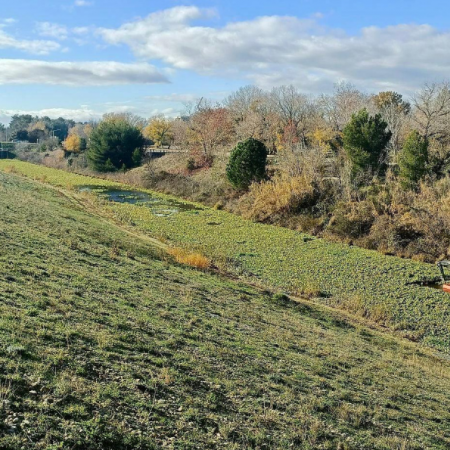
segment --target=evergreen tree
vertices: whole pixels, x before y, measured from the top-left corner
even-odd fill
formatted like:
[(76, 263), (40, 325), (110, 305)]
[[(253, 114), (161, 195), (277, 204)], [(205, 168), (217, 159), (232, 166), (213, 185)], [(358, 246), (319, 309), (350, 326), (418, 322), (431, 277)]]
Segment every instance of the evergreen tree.
[(233, 186), (239, 189), (246, 189), (254, 181), (259, 181), (265, 178), (267, 157), (267, 149), (263, 143), (253, 138), (250, 138), (245, 141), (238, 143), (232, 152), (230, 158), (226, 171), (227, 177)]
[(370, 116), (367, 110), (363, 109), (354, 115), (343, 131), (343, 138), (344, 148), (352, 164), (352, 173), (354, 176), (362, 172), (370, 170), (383, 176), (387, 167), (385, 162), (386, 156), (386, 147), (391, 137), (391, 132), (387, 130), (387, 124), (382, 119), (380, 113), (374, 116)]
[(399, 156), (399, 176), (402, 184), (405, 188), (410, 189), (416, 188), (418, 183), (426, 173), (428, 160), (428, 143), (427, 139), (420, 135), (416, 130), (410, 133), (405, 142), (402, 150)]
[(136, 127), (124, 121), (103, 121), (92, 132), (90, 139), (90, 144), (87, 153), (88, 162), (91, 168), (98, 171), (108, 171), (121, 169), (122, 167), (129, 168), (137, 166), (140, 162), (144, 143), (144, 139), (140, 130)]

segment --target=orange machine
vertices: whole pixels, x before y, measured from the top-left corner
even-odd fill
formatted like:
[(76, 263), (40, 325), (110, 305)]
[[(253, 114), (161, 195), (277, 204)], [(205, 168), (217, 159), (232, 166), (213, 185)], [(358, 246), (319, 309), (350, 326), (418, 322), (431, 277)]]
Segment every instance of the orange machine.
[(442, 261), (441, 261), (437, 264), (441, 272), (441, 277), (443, 285), (442, 288), (444, 291), (450, 293), (450, 280), (448, 276), (447, 278), (445, 271), (445, 267), (450, 267), (450, 261), (446, 260)]

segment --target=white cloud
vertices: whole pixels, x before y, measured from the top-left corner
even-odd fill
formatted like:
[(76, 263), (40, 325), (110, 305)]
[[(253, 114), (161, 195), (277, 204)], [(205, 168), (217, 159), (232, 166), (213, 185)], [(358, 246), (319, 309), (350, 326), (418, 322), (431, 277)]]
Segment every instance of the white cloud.
[(144, 117), (151, 117), (159, 115), (164, 115), (167, 117), (175, 117), (179, 116), (180, 112), (174, 108), (143, 108), (139, 110), (132, 106), (103, 104), (94, 108), (88, 105), (82, 105), (78, 108), (47, 108), (35, 110), (21, 110), (17, 109), (11, 110), (0, 110), (0, 123), (7, 125), (9, 124), (13, 115), (18, 114), (29, 114), (33, 116), (43, 117), (46, 116), (55, 119), (60, 117), (73, 120), (77, 122), (83, 122), (96, 121), (101, 119), (105, 113), (116, 112), (132, 112)]
[(91, 6), (93, 5), (93, 2), (85, 0), (77, 0), (74, 2), (74, 6), (78, 7)]
[(167, 102), (174, 103), (180, 103), (191, 102), (197, 99), (198, 95), (191, 94), (187, 93), (188, 94), (171, 93), (173, 94), (162, 95), (158, 95), (146, 96), (145, 99), (148, 100)]
[(192, 23), (198, 20), (205, 20), (213, 17), (213, 11), (181, 6), (151, 14), (145, 18), (127, 23), (116, 29), (99, 29), (98, 33), (110, 44), (127, 44), (138, 58), (161, 60), (174, 68), (191, 70), (206, 75), (246, 78), (264, 87), (282, 83), (292, 83), (308, 91), (323, 90), (324, 85), (331, 87), (336, 81), (347, 80), (367, 89), (390, 88), (408, 91), (415, 88), (426, 80), (440, 80), (447, 77), (450, 70), (450, 32), (438, 30), (430, 26), (413, 24), (392, 26), (384, 28), (372, 27), (364, 28), (354, 36), (337, 29), (327, 29), (321, 26), (318, 17), (307, 19), (284, 16), (268, 16), (246, 21), (228, 23), (223, 27), (201, 26)]
[(77, 44), (81, 46), (92, 44), (92, 36), (91, 34), (96, 30), (92, 27), (88, 27), (84, 26), (85, 27), (77, 27), (73, 28), (70, 30), (73, 35), (73, 41)]
[(169, 83), (167, 77), (150, 64), (144, 63), (129, 64), (105, 61), (93, 62), (49, 62), (36, 60), (6, 59), (0, 59), (0, 84), (39, 84), (73, 86), (89, 86), (136, 84)]
[(89, 33), (90, 32), (90, 28), (88, 27), (76, 27), (71, 30), (74, 34), (81, 35), (85, 35)]
[[(13, 49), (22, 51), (34, 54), (43, 55), (48, 54), (54, 51), (60, 50), (61, 48), (60, 44), (54, 41), (44, 40), (23, 40), (17, 39), (4, 31), (0, 25), (0, 49)], [(0, 69), (1, 72), (1, 66)]]
[(36, 24), (36, 32), (41, 36), (50, 37), (55, 39), (66, 40), (69, 32), (66, 26), (48, 22), (40, 22)]
[(180, 116), (180, 111), (175, 108), (169, 107), (167, 108), (155, 108), (149, 111), (145, 114), (145, 118), (146, 117), (162, 116), (174, 118)]
[(100, 119), (102, 117), (103, 113), (93, 110), (86, 106), (77, 109), (59, 108), (51, 108), (36, 110), (0, 110), (0, 123), (8, 124), (10, 121), (12, 116), (16, 114), (29, 114), (35, 116), (43, 117), (46, 116), (55, 119), (61, 117), (78, 121), (83, 122)]

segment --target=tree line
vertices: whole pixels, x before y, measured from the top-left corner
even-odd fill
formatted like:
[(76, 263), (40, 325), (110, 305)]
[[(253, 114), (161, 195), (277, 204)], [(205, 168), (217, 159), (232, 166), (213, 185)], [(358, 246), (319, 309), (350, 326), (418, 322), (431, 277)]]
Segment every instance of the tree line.
[[(429, 260), (447, 256), (450, 248), (450, 117), (450, 87), (448, 83), (426, 84), (407, 100), (398, 92), (389, 91), (367, 94), (348, 84), (340, 83), (330, 95), (308, 96), (292, 86), (282, 86), (266, 91), (254, 86), (242, 87), (220, 103), (203, 99), (187, 104), (181, 117), (171, 118), (160, 116), (145, 119), (129, 113), (107, 114), (100, 122), (87, 124), (71, 123), (61, 141), (68, 160), (79, 157), (95, 170), (104, 172), (126, 170), (141, 165), (145, 146), (177, 148), (183, 151), (178, 157), (185, 169), (178, 167), (171, 178), (170, 167), (160, 173), (159, 178), (166, 176), (190, 186), (188, 193), (176, 192), (190, 197), (197, 188), (203, 201), (220, 194), (225, 205), (251, 219), (264, 222), (281, 224), (322, 236), (328, 235), (386, 252)], [(216, 165), (211, 177), (196, 178), (196, 173)], [(195, 178), (195, 184), (188, 184), (189, 178)], [(267, 155), (272, 155), (268, 165)]]
[(16, 114), (11, 117), (8, 127), (0, 123), (0, 141), (4, 142), (11, 141), (25, 141), (31, 143), (40, 143), (44, 144), (51, 139), (55, 139), (59, 142), (65, 140), (69, 133), (69, 130), (75, 126), (75, 121), (62, 118), (52, 119), (46, 116), (41, 117), (28, 114)]
[[(94, 165), (97, 170), (111, 170), (130, 167), (140, 162), (143, 145), (173, 146), (187, 150), (191, 153), (190, 167), (210, 166), (215, 155), (229, 151), (239, 142), (252, 138), (264, 144), (268, 153), (287, 157), (291, 154), (317, 153), (318, 157), (327, 159), (328, 171), (331, 175), (338, 175), (331, 167), (334, 162), (351, 164), (351, 180), (373, 176), (384, 177), (389, 168), (404, 179), (404, 185), (417, 183), (428, 173), (440, 177), (448, 173), (450, 158), (450, 88), (447, 83), (426, 85), (407, 102), (398, 92), (387, 91), (372, 95), (366, 94), (347, 84), (338, 84), (333, 95), (307, 96), (291, 86), (281, 86), (269, 92), (253, 86), (244, 87), (233, 93), (223, 103), (213, 103), (204, 99), (186, 105), (185, 115), (172, 119), (159, 116), (146, 120), (132, 114), (108, 114), (97, 124), (77, 124), (59, 119), (50, 124), (43, 119), (31, 121), (31, 116), (14, 116), (10, 126), (17, 136), (27, 132), (29, 136), (41, 135), (54, 126), (62, 128), (58, 132), (68, 152), (78, 153), (92, 147), (91, 154), (100, 155), (100, 146), (115, 148), (119, 154), (124, 151), (118, 144), (117, 136), (129, 141), (124, 144), (135, 148), (125, 150), (134, 156), (109, 154), (103, 164), (109, 159), (108, 166)], [(112, 136), (115, 129), (117, 138)], [(27, 124), (27, 131), (22, 129)]]

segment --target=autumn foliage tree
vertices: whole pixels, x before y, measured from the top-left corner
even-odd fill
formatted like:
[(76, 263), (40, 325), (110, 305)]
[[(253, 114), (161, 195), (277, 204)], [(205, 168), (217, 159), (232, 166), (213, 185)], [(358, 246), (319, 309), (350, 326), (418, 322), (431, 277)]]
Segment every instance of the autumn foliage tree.
[(82, 142), (80, 136), (76, 134), (69, 134), (69, 135), (65, 140), (63, 143), (64, 150), (67, 152), (72, 153), (79, 153), (81, 150)]
[(199, 151), (205, 156), (209, 158), (216, 149), (229, 143), (233, 135), (233, 125), (229, 111), (223, 107), (204, 104), (200, 102), (196, 107), (193, 113), (190, 117), (188, 125), (188, 139), (193, 149)]
[(150, 120), (148, 125), (144, 128), (143, 133), (145, 137), (151, 140), (155, 143), (156, 147), (160, 147), (164, 145), (170, 145), (173, 139), (174, 135), (172, 127), (172, 121), (164, 117), (155, 117)]

